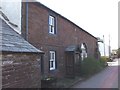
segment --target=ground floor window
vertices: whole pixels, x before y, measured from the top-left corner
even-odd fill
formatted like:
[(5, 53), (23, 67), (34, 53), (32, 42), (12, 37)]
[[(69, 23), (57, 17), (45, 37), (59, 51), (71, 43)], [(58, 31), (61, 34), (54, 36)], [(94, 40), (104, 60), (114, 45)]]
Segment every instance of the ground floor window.
[(55, 55), (56, 52), (54, 51), (50, 51), (50, 70), (54, 70), (56, 68), (55, 65), (55, 59), (56, 55), (55, 57), (56, 53)]
[(87, 58), (87, 47), (85, 43), (84, 43), (82, 44), (81, 45), (81, 51), (82, 49), (81, 58), (83, 62), (84, 58)]
[(82, 50), (81, 57), (83, 61), (85, 57), (86, 58), (87, 58), (87, 54), (85, 50)]

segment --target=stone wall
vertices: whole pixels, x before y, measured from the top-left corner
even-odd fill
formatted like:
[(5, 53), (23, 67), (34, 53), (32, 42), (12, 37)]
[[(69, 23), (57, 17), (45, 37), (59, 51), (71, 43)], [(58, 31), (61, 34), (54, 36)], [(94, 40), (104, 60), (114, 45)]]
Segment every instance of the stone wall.
[(40, 88), (41, 86), (41, 71), (40, 66), (41, 68), (40, 63), (40, 55), (31, 53), (27, 54), (28, 53), (3, 53), (2, 56), (2, 88)]

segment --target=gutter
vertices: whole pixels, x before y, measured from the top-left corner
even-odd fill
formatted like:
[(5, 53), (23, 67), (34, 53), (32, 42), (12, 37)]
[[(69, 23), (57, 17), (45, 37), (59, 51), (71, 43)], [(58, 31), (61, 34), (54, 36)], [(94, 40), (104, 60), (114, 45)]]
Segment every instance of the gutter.
[(28, 42), (28, 0), (26, 0), (26, 39)]

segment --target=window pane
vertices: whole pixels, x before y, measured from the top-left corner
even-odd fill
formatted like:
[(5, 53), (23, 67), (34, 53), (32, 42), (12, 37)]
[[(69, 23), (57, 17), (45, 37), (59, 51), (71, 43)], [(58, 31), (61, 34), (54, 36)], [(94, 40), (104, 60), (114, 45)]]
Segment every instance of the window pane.
[(52, 53), (52, 58), (54, 61), (54, 53)]
[(52, 33), (53, 31), (52, 30), (52, 26), (49, 26), (49, 32)]
[(50, 25), (54, 26), (54, 22), (55, 18), (51, 16), (49, 16), (49, 25)]
[(49, 28), (49, 33), (54, 34), (54, 27), (50, 25)]
[(49, 16), (49, 25), (52, 25), (52, 18), (53, 17)]
[(54, 51), (50, 51), (50, 60), (53, 61), (55, 60), (55, 52)]
[(52, 19), (52, 26), (54, 26), (54, 16)]
[(51, 66), (53, 69), (53, 61), (51, 61)]
[(52, 26), (52, 32), (54, 35), (54, 26)]

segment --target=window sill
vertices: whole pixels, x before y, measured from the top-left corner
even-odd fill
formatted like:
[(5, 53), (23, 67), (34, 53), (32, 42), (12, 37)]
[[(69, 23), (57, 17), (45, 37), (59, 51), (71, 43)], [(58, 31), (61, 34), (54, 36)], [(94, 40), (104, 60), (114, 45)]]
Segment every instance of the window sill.
[(50, 71), (52, 71), (57, 70), (55, 68), (51, 68)]
[(57, 34), (53, 34), (49, 33), (50, 36), (57, 36)]

